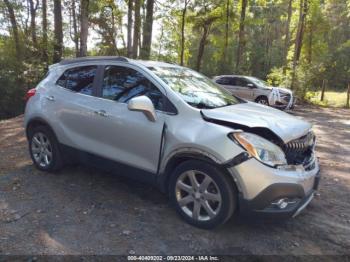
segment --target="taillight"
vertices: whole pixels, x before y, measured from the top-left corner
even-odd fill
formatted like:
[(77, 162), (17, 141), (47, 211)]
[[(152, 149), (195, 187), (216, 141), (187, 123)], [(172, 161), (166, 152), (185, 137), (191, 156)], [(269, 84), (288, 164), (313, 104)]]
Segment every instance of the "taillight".
[(25, 96), (25, 101), (27, 102), (31, 97), (35, 95), (36, 91), (36, 90), (37, 89), (33, 88), (29, 90), (28, 90)]

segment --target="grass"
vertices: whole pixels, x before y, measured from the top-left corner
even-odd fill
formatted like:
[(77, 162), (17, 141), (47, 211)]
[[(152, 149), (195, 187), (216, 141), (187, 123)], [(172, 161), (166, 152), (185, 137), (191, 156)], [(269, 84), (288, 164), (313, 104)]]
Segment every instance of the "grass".
[(324, 100), (322, 101), (320, 100), (321, 96), (321, 91), (314, 92), (310, 91), (308, 91), (306, 95), (307, 100), (308, 100), (313, 104), (326, 107), (346, 107), (347, 91), (340, 92), (334, 91), (326, 91), (324, 95)]

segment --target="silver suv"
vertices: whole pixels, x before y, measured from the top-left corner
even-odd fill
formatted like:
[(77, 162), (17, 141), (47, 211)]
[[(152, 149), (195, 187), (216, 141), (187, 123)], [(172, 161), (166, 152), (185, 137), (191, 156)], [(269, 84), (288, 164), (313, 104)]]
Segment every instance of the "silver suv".
[(309, 123), (278, 110), (236, 98), (204, 76), (192, 70), (168, 63), (130, 60), (122, 57), (89, 57), (65, 61), (51, 66), (47, 75), (35, 89), (29, 91), (25, 114), (25, 126), (31, 157), (37, 169), (50, 172), (60, 170), (65, 163), (76, 161), (97, 165), (124, 175), (151, 182), (169, 195), (177, 211), (188, 223), (203, 228), (212, 228), (225, 222), (236, 212), (247, 214), (272, 215), (276, 217), (289, 217), (297, 215), (311, 200), (318, 185), (319, 165), (314, 153), (315, 137)]
[(293, 108), (296, 101), (292, 91), (288, 89), (280, 87), (272, 87), (266, 82), (262, 80), (255, 77), (250, 76), (232, 75), (222, 75), (212, 78), (215, 82), (223, 87), (233, 94), (244, 99), (266, 105), (269, 105), (284, 110)]

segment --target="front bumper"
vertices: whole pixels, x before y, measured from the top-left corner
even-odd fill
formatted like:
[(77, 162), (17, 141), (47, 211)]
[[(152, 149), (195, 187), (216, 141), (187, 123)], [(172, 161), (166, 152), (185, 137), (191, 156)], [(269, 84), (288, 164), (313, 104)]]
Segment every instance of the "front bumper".
[(288, 100), (283, 99), (277, 100), (273, 106), (274, 107), (280, 109), (286, 110), (293, 109), (295, 105), (296, 101), (296, 96), (295, 98), (292, 94), (291, 96), (286, 99)]
[(238, 186), (240, 192), (239, 201), (239, 211), (241, 215), (250, 215), (268, 217), (280, 217), (284, 218), (296, 216), (309, 204), (313, 197), (315, 192), (318, 188), (320, 178), (319, 165), (315, 157), (313, 168), (310, 170), (306, 170), (300, 167), (293, 170), (284, 170), (272, 168), (266, 166), (254, 159), (246, 161), (235, 167), (230, 170)]

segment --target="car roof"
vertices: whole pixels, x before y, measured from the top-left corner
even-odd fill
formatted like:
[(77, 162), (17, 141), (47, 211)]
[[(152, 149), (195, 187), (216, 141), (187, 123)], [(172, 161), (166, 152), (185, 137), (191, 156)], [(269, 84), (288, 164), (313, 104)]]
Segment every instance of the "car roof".
[(247, 77), (249, 76), (239, 75), (235, 75), (231, 74), (233, 75), (221, 75), (215, 76), (215, 78), (222, 77)]
[(88, 62), (101, 62), (105, 61), (118, 62), (123, 62), (130, 63), (147, 67), (180, 67), (176, 64), (157, 61), (137, 60), (132, 59), (121, 56), (89, 56), (85, 57), (82, 57), (69, 59), (65, 59), (56, 64), (52, 65), (51, 67), (66, 65), (70, 65)]

